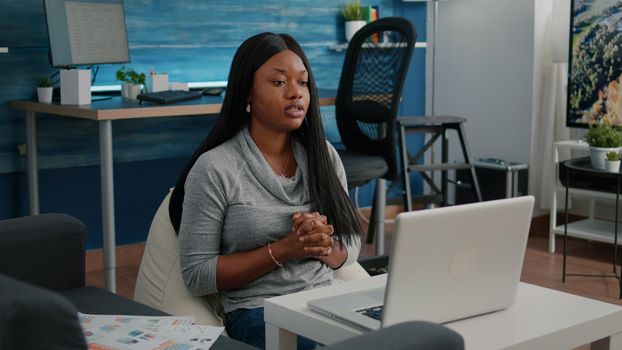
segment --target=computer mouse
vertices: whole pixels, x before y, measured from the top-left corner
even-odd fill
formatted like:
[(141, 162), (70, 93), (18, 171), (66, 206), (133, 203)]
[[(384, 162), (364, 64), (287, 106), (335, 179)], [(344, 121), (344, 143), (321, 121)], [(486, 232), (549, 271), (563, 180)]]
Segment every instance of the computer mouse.
[(226, 89), (222, 87), (211, 87), (203, 90), (202, 89), (202, 94), (204, 95), (213, 96), (217, 96), (221, 94)]

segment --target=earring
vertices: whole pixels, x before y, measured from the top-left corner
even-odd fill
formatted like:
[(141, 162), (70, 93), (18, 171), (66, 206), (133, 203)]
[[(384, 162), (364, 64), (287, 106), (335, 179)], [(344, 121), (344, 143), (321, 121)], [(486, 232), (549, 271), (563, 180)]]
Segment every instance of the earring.
[(247, 113), (251, 113), (251, 108), (250, 103), (247, 103), (246, 107), (245, 109)]

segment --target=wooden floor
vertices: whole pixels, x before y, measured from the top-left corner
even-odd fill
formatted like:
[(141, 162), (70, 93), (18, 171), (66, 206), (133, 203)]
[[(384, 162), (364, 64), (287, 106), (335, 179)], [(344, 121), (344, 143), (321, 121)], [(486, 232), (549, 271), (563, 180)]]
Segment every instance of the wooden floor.
[[(540, 217), (533, 220), (521, 278), (522, 281), (603, 301), (620, 305), (618, 280), (614, 278), (598, 277), (568, 277), (566, 283), (561, 283), (562, 269), (561, 238), (557, 239), (558, 251), (554, 254), (548, 253), (548, 217)], [(570, 239), (567, 272), (589, 274), (611, 274), (613, 250), (612, 245), (575, 239)], [(143, 243), (122, 246), (117, 248), (117, 294), (132, 298), (135, 281), (144, 247)], [(87, 252), (86, 262), (87, 276), (87, 284), (103, 287), (103, 261), (101, 250)], [(361, 256), (373, 255), (374, 249), (373, 245), (364, 245), (361, 252)], [(390, 239), (392, 228), (392, 223), (386, 225), (386, 234), (385, 247), (390, 247)], [(399, 208), (388, 207), (387, 217), (394, 217), (399, 212)]]

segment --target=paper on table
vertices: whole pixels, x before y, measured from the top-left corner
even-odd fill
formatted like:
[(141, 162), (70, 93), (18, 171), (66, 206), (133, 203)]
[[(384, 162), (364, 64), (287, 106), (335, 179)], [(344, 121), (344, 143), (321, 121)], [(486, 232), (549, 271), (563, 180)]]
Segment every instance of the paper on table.
[(193, 324), (195, 319), (193, 316), (138, 316), (116, 315), (94, 315), (78, 313), (79, 319), (82, 326), (97, 327), (106, 324), (110, 324), (114, 325), (143, 328), (158, 333), (159, 327), (163, 326), (174, 325), (172, 326), (183, 325), (188, 326)]
[(176, 349), (208, 350), (225, 328), (217, 327), (193, 325), (194, 317), (188, 316), (184, 317), (170, 316), (157, 317), (147, 316), (101, 315), (92, 315), (79, 313), (79, 317), (88, 345), (89, 349), (100, 350), (111, 350), (152, 349), (157, 350)]
[(169, 340), (161, 345), (165, 345), (157, 350), (170, 348), (181, 349), (205, 350), (210, 348), (224, 330), (224, 327), (219, 327), (196, 325), (190, 326), (181, 326), (177, 327), (173, 326), (167, 326), (163, 333)]

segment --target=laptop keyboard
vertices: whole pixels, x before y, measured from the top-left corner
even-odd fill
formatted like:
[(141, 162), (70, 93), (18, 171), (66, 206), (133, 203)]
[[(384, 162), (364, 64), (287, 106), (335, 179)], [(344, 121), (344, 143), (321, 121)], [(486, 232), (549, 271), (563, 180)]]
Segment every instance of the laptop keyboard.
[(381, 319), (383, 309), (383, 305), (378, 305), (380, 306), (377, 306), (356, 310), (356, 312), (363, 315), (374, 319), (380, 321)]

